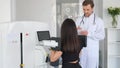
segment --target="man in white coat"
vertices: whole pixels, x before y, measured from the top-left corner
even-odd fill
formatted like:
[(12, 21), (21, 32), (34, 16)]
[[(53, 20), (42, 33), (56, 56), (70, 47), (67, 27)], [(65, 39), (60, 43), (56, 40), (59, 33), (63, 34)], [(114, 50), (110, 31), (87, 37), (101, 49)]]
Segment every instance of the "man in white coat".
[(83, 7), (84, 15), (80, 18), (77, 19), (76, 24), (78, 30), (78, 34), (81, 35), (86, 35), (87, 37), (87, 47), (83, 48), (81, 52), (80, 61), (80, 65), (81, 63), (82, 68), (98, 68), (99, 64), (99, 40), (105, 39), (104, 38), (105, 34), (104, 29), (104, 25), (103, 20), (96, 16), (94, 12), (93, 13), (94, 4), (92, 0), (85, 0), (82, 5)]

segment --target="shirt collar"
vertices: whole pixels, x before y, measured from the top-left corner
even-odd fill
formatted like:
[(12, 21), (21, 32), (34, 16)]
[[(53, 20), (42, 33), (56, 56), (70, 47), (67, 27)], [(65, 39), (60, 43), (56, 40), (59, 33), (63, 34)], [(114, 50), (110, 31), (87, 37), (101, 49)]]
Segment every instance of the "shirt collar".
[(94, 18), (94, 14), (95, 16), (94, 12), (87, 18)]

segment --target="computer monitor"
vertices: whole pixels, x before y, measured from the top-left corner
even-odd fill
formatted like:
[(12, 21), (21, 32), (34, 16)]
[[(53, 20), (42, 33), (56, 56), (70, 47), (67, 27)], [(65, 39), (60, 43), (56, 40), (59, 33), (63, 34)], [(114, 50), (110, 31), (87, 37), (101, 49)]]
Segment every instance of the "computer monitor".
[(45, 40), (49, 40), (50, 39), (50, 35), (49, 31), (37, 31), (38, 40), (40, 41)]

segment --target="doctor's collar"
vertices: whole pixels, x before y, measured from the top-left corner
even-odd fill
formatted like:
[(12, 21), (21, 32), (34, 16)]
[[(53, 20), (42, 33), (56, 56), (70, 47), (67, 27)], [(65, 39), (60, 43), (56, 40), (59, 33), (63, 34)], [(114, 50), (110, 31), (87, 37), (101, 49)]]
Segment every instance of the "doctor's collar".
[(95, 13), (93, 11), (89, 16), (85, 16), (85, 13), (83, 16), (87, 18), (93, 17)]
[[(94, 13), (93, 13), (88, 17), (85, 18), (91, 18), (92, 21), (93, 19), (93, 23), (95, 26), (96, 22), (95, 24), (95, 19), (96, 17)], [(80, 26), (82, 22), (84, 25), (84, 20), (83, 20), (85, 17), (83, 14), (82, 19), (80, 23)]]

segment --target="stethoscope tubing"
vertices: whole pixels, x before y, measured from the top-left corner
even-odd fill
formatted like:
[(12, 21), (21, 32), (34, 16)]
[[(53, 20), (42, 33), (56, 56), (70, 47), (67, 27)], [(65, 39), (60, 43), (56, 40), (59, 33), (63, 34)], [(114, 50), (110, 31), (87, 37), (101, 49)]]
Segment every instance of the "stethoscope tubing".
[[(83, 18), (84, 20), (85, 14), (84, 16), (83, 14), (82, 19), (80, 23), (80, 26), (82, 22), (84, 24)], [(94, 13), (94, 17), (93, 24), (97, 24), (95, 23), (95, 19), (96, 17)]]

